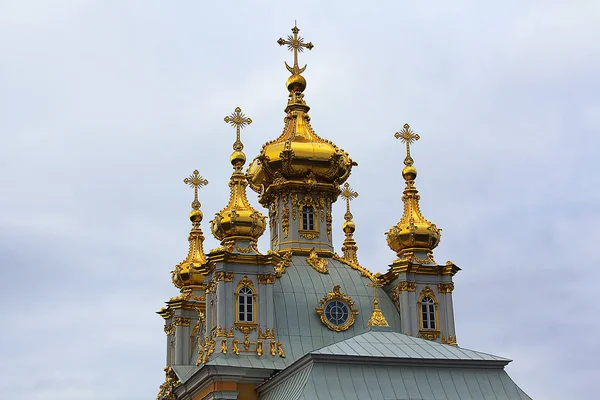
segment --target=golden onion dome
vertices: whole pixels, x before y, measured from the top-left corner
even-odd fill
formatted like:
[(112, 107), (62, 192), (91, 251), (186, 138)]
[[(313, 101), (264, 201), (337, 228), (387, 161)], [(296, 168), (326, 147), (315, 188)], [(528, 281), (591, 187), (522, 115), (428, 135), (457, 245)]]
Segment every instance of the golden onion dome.
[(219, 240), (223, 246), (227, 247), (239, 240), (255, 243), (264, 232), (266, 227), (266, 218), (251, 206), (247, 199), (246, 190), (248, 184), (246, 176), (242, 171), (247, 156), (242, 152), (243, 146), (240, 140), (240, 129), (253, 121), (246, 117), (238, 106), (230, 116), (225, 117), (225, 121), (229, 123), (236, 128), (237, 139), (233, 146), (234, 151), (230, 157), (230, 161), (234, 169), (229, 183), (230, 191), (230, 198), (227, 206), (220, 211), (211, 222), (211, 229), (214, 236)]
[[(292, 74), (285, 83), (289, 93), (283, 132), (278, 138), (263, 145), (259, 155), (255, 158), (249, 167), (247, 173), (251, 188), (260, 194), (269, 193), (271, 188), (290, 182), (303, 185), (316, 185), (317, 190), (331, 190), (335, 192), (337, 187), (347, 179), (350, 174), (352, 166), (358, 165), (350, 159), (348, 154), (331, 142), (318, 136), (311, 126), (308, 112), (310, 108), (304, 100), (303, 92), (306, 87), (306, 80), (301, 74), (307, 67), (299, 68), (296, 54), (304, 48), (313, 49), (312, 43), (304, 43), (302, 38), (298, 37), (299, 28), (295, 27), (292, 30), (294, 36), (289, 35), (288, 40), (279, 39), (278, 44), (287, 45), (294, 53), (294, 67), (286, 66)], [(259, 200), (263, 204), (269, 202), (261, 196)]]
[(419, 250), (431, 251), (438, 245), (441, 237), (440, 230), (436, 225), (425, 219), (421, 213), (419, 205), (419, 201), (420, 197), (414, 183), (417, 175), (417, 171), (413, 164), (413, 160), (410, 155), (410, 144), (419, 139), (419, 135), (414, 134), (409, 125), (405, 123), (403, 131), (397, 132), (395, 136), (406, 143), (407, 152), (407, 156), (404, 161), (405, 166), (402, 171), (402, 175), (406, 182), (406, 186), (402, 198), (404, 209), (401, 220), (386, 233), (388, 246), (400, 256), (406, 249), (415, 250)]
[(200, 226), (203, 216), (198, 199), (198, 189), (208, 184), (208, 181), (200, 176), (196, 169), (192, 175), (183, 181), (194, 189), (194, 200), (192, 203), (192, 210), (189, 215), (190, 220), (193, 224), (188, 238), (189, 246), (188, 254), (185, 260), (177, 264), (172, 272), (172, 281), (177, 288), (200, 285), (204, 282), (204, 276), (210, 272), (210, 264), (205, 257), (203, 247), (204, 236)]

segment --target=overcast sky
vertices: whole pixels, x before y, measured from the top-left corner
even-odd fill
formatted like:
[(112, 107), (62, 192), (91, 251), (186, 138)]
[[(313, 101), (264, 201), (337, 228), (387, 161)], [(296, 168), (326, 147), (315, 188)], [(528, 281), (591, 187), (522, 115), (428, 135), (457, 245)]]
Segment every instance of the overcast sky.
[[(257, 155), (263, 143), (280, 135), (287, 96), (283, 61), (292, 62), (292, 55), (275, 41), (289, 34), (296, 18), (302, 35), (316, 47), (301, 55), (300, 64), (308, 63), (306, 97), (316, 132), (345, 149), (358, 164), (348, 182), (361, 194), (352, 204), (360, 262), (373, 271), (385, 272), (395, 255), (386, 245), (384, 233), (401, 218), (403, 147), (392, 135), (406, 122), (422, 137), (412, 148), (423, 215), (444, 230), (435, 257), (440, 264), (450, 259), (463, 269), (455, 278), (454, 302), (458, 342), (460, 346), (509, 358), (508, 374), (534, 399), (594, 399), (600, 391), (598, 273), (600, 205), (600, 3), (596, 1), (402, 1), (374, 2), (332, 1), (266, 2), (136, 1), (0, 0), (0, 262), (1, 268), (0, 392), (2, 398), (40, 400), (153, 399), (164, 376), (166, 338), (157, 311), (176, 292), (168, 272), (186, 256), (191, 192), (181, 181), (196, 168), (211, 182), (201, 193), (207, 251), (219, 245), (210, 233), (208, 219), (228, 201), (229, 157), (235, 134), (222, 118), (239, 105), (254, 121), (242, 135), (248, 160)], [(343, 203), (334, 204), (334, 243), (339, 252), (342, 241)], [(252, 193), (248, 196), (265, 215)], [(267, 250), (266, 235), (259, 247)]]

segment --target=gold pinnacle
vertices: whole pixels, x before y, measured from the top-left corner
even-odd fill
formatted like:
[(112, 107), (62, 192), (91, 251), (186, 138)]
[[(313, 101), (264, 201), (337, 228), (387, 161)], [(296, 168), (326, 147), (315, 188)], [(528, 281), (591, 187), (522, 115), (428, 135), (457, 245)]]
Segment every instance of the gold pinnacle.
[(208, 180), (207, 180), (200, 175), (198, 170), (194, 170), (192, 175), (184, 179), (184, 183), (188, 185), (194, 189), (194, 200), (192, 203), (192, 207), (194, 210), (198, 210), (201, 204), (198, 200), (198, 189), (208, 184)]
[(344, 216), (345, 221), (350, 221), (353, 217), (350, 211), (350, 201), (358, 197), (359, 194), (352, 189), (350, 185), (346, 182), (343, 186), (343, 188), (341, 192), (341, 197), (345, 199), (346, 203), (346, 212)]
[(236, 141), (234, 142), (233, 149), (236, 151), (243, 151), (243, 145), (240, 139), (240, 130), (246, 126), (251, 124), (252, 120), (244, 115), (240, 107), (236, 107), (234, 111), (230, 115), (225, 117), (224, 120), (227, 123), (236, 128)]
[(290, 67), (287, 63), (284, 62), (286, 67), (289, 72), (293, 74), (298, 75), (305, 71), (306, 65), (302, 68), (299, 68), (298, 63), (298, 52), (303, 52), (304, 48), (311, 50), (314, 46), (312, 42), (304, 43), (304, 38), (298, 36), (299, 28), (295, 25), (292, 29), (293, 35), (288, 35), (286, 40), (280, 38), (277, 42), (280, 46), (287, 45), (288, 49), (293, 52), (294, 56), (294, 66)]
[(415, 161), (411, 158), (410, 151), (410, 145), (419, 140), (420, 136), (414, 133), (410, 128), (409, 124), (404, 124), (403, 130), (394, 134), (395, 138), (399, 139), (406, 144), (406, 151), (407, 155), (403, 163), (408, 166), (412, 166)]

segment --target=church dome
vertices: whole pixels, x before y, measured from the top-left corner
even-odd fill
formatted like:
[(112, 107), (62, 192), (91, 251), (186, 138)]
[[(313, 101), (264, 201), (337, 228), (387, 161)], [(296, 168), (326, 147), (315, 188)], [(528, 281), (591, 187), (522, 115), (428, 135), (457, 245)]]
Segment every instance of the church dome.
[(414, 134), (409, 125), (405, 123), (403, 131), (396, 133), (396, 137), (406, 143), (407, 149), (407, 155), (404, 161), (405, 166), (402, 171), (402, 175), (405, 180), (406, 184), (402, 199), (404, 207), (403, 214), (401, 220), (386, 233), (388, 246), (400, 256), (406, 249), (415, 250), (420, 250), (431, 251), (438, 245), (441, 237), (440, 230), (436, 225), (425, 219), (421, 213), (419, 205), (419, 201), (420, 197), (414, 183), (417, 175), (417, 171), (413, 164), (413, 160), (410, 155), (410, 144), (419, 139), (419, 135)]
[(251, 206), (247, 198), (246, 189), (248, 183), (245, 174), (241, 171), (247, 158), (243, 152), (243, 145), (240, 140), (240, 129), (253, 121), (245, 116), (239, 107), (229, 116), (225, 117), (225, 121), (236, 128), (237, 138), (233, 146), (233, 152), (229, 158), (234, 170), (229, 182), (230, 192), (230, 198), (228, 204), (219, 212), (215, 214), (215, 218), (211, 222), (211, 229), (214, 236), (226, 247), (240, 240), (255, 243), (264, 232), (266, 228), (266, 218)]
[[(294, 36), (289, 36), (287, 41), (282, 38), (277, 42), (281, 45), (287, 45), (294, 53), (294, 67), (286, 66), (291, 75), (286, 83), (289, 94), (283, 131), (278, 138), (263, 145), (259, 155), (254, 159), (247, 171), (248, 179), (252, 189), (261, 194), (261, 203), (268, 203), (267, 199), (274, 190), (283, 185), (297, 185), (304, 186), (308, 185), (320, 191), (331, 192), (335, 195), (339, 194), (338, 186), (344, 182), (350, 174), (352, 166), (357, 165), (348, 154), (331, 142), (318, 136), (311, 127), (308, 112), (310, 108), (304, 100), (303, 92), (306, 87), (306, 80), (301, 74), (307, 67), (299, 68), (296, 55), (305, 48), (313, 49), (312, 43), (304, 43), (302, 38), (298, 37), (299, 28), (293, 27)], [(267, 198), (262, 198), (265, 193)]]

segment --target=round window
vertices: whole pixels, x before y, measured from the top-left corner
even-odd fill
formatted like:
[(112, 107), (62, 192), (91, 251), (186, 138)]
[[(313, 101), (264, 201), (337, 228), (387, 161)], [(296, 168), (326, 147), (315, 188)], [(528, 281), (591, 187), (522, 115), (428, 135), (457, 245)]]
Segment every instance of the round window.
[(344, 324), (348, 320), (350, 313), (349, 307), (345, 302), (338, 300), (332, 300), (325, 304), (324, 313), (327, 320), (333, 325), (339, 326)]

